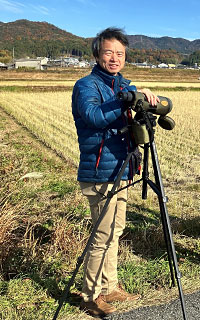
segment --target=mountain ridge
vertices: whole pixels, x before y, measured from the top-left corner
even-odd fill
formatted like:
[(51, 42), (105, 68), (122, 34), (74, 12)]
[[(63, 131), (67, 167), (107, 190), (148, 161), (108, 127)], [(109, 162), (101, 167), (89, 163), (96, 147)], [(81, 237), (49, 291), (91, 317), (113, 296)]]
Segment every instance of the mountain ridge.
[[(85, 42), (85, 46), (89, 44), (93, 38), (87, 36), (86, 38), (75, 35), (52, 24), (44, 21), (43, 22), (26, 20), (27, 19), (22, 19), (14, 21), (5, 23), (0, 21), (0, 45), (3, 41), (10, 40), (12, 41), (17, 40), (29, 40), (31, 36), (33, 40), (50, 40), (59, 41), (74, 40)], [(144, 35), (127, 35), (130, 43), (130, 48), (135, 49), (139, 49), (166, 50), (171, 49), (175, 50), (180, 53), (185, 54), (190, 54), (196, 50), (200, 50), (200, 39), (193, 40), (189, 40), (179, 37), (175, 38), (167, 36), (159, 37), (151, 37)]]
[[(72, 55), (89, 59), (93, 59), (91, 48), (92, 37), (85, 38), (73, 34), (65, 30), (59, 28), (54, 25), (44, 21), (42, 22), (22, 19), (10, 22), (0, 22), (0, 50), (5, 57), (3, 58), (0, 57), (2, 62), (6, 61), (11, 61), (13, 55), (17, 58), (33, 57), (44, 56), (49, 58), (53, 58)], [(151, 63), (157, 64), (161, 62), (170, 63), (181, 63), (184, 59), (188, 60), (188, 58), (193, 52), (200, 51), (200, 39), (192, 40), (192, 41), (182, 38), (174, 38), (167, 36), (158, 38), (154, 37), (150, 37), (143, 35), (127, 35), (130, 45), (128, 57), (128, 62), (139, 62), (148, 61)]]
[(200, 39), (193, 40), (189, 40), (179, 37), (175, 38), (167, 36), (160, 37), (158, 38), (154, 37), (150, 37), (143, 35), (128, 35), (129, 43), (130, 43), (130, 47), (136, 49), (148, 49), (157, 50), (155, 49), (167, 50), (171, 49), (175, 50), (180, 53), (184, 54), (186, 53), (190, 54), (196, 50), (200, 50)]

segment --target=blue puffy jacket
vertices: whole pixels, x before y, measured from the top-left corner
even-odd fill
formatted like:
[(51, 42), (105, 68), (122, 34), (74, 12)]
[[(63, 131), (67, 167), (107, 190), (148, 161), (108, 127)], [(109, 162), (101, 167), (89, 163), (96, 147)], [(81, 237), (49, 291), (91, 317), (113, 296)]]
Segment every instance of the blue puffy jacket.
[[(80, 160), (78, 172), (78, 180), (84, 182), (114, 182), (123, 163), (127, 156), (129, 143), (127, 139), (127, 135), (118, 134), (118, 130), (127, 125), (127, 118), (125, 115), (126, 108), (123, 102), (116, 98), (116, 94), (121, 90), (125, 91), (132, 90), (136, 90), (136, 86), (129, 86), (130, 81), (123, 78), (121, 74), (113, 76), (106, 72), (98, 64), (92, 70), (91, 74), (77, 81), (73, 89), (72, 102), (72, 111), (74, 118), (77, 131), (80, 151)], [(122, 177), (122, 181), (129, 179), (129, 167), (128, 165)]]

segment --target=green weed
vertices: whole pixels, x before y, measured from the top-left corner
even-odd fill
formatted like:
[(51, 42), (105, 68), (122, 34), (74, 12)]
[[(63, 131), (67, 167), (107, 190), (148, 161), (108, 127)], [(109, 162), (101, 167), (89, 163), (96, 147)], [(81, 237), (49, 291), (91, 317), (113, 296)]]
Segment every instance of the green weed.
[(71, 193), (76, 190), (76, 185), (73, 185), (70, 181), (66, 180), (67, 181), (51, 181), (48, 186), (51, 191), (53, 192), (57, 192), (60, 197), (62, 197), (66, 194)]
[[(54, 299), (50, 297), (44, 289), (44, 288), (32, 280), (28, 278), (20, 279), (11, 280), (7, 289), (7, 294), (0, 297), (0, 314), (3, 320), (17, 320), (21, 319), (25, 320), (42, 319), (48, 319), (52, 318), (55, 312), (57, 305)], [(63, 313), (68, 314), (75, 312), (75, 307), (68, 305), (67, 303), (61, 312), (60, 316), (63, 316)]]
[(133, 293), (139, 293), (143, 295), (149, 290), (153, 288), (157, 289), (161, 287), (169, 286), (170, 281), (170, 277), (168, 265), (168, 262), (163, 259), (154, 259), (156, 260), (142, 261), (140, 263), (132, 261), (124, 264), (120, 266), (119, 273), (118, 271), (120, 281), (123, 283), (128, 292)]

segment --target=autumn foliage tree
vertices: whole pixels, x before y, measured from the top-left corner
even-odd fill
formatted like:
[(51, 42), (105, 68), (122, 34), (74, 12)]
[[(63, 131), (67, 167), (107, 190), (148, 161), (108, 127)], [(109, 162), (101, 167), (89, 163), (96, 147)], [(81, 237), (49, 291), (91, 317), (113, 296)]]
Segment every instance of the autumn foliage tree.
[(11, 56), (9, 51), (7, 50), (0, 50), (0, 62), (3, 63), (8, 63), (12, 60), (12, 56)]

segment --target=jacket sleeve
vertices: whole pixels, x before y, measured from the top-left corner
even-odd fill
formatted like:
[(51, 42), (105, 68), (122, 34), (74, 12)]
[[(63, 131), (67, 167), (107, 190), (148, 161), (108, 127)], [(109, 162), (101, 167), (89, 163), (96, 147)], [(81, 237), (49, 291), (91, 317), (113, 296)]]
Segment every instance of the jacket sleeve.
[(125, 109), (124, 103), (117, 99), (115, 95), (105, 102), (102, 103), (101, 95), (98, 89), (96, 84), (92, 81), (84, 82), (78, 81), (75, 86), (73, 91), (72, 102), (82, 120), (90, 127), (95, 128), (99, 128), (103, 129), (105, 128), (119, 117)]

